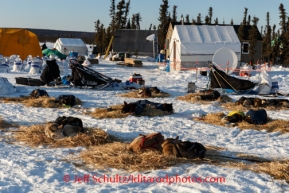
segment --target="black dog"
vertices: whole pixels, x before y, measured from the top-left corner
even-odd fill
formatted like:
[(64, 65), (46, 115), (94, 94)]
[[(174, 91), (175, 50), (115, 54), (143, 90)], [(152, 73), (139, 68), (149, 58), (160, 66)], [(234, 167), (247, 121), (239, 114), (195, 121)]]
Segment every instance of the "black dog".
[(44, 97), (42, 96), (49, 97), (48, 93), (47, 92), (47, 91), (40, 89), (36, 89), (34, 90), (30, 93), (30, 95), (31, 97), (35, 98)]
[(221, 96), (219, 92), (214, 90), (211, 90), (203, 92), (201, 95), (194, 97), (198, 100), (208, 100), (210, 101), (215, 100), (219, 98)]
[(80, 127), (80, 132), (84, 133), (83, 124), (81, 119), (75, 117), (71, 117), (61, 116), (63, 117), (58, 117), (54, 122), (58, 124), (58, 125), (62, 125), (62, 128), (63, 130), (66, 125), (76, 126)]
[(237, 113), (236, 114), (232, 114), (234, 115), (224, 117), (222, 121), (233, 123), (243, 122), (241, 121), (244, 119), (243, 116)]
[(137, 115), (140, 115), (143, 110), (146, 106), (150, 106), (160, 110), (169, 112), (173, 112), (173, 108), (172, 103), (156, 103), (146, 100), (139, 100), (139, 101), (131, 103), (128, 103), (124, 102), (124, 105), (121, 111), (123, 113), (133, 112)]
[(187, 141), (181, 142), (180, 142), (175, 145), (181, 150), (179, 151), (183, 154), (182, 155), (186, 154), (184, 153), (185, 151), (187, 155), (183, 156), (185, 157), (194, 159), (195, 158), (204, 158), (205, 152), (206, 152), (206, 148), (201, 143)]

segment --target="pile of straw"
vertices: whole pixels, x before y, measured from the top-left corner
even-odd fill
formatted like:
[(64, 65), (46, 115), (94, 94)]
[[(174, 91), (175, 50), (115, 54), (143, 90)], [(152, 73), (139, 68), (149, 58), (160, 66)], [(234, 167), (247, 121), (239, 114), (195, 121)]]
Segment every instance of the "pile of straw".
[(281, 110), (288, 110), (288, 108), (287, 107), (277, 106), (273, 106), (259, 107), (255, 107), (252, 105), (247, 107), (242, 105), (236, 105), (235, 102), (230, 102), (226, 103), (223, 103), (221, 106), (228, 110), (235, 110), (246, 111), (250, 109), (264, 109), (272, 111)]
[[(98, 108), (94, 111), (90, 113), (86, 113), (89, 115), (93, 117), (101, 119), (106, 118), (122, 118), (135, 114), (133, 113), (123, 113), (121, 112), (123, 105), (113, 105), (115, 106), (111, 106), (110, 109), (106, 108)], [(147, 116), (151, 117), (168, 115), (171, 114), (171, 113), (150, 107), (145, 107), (141, 114), (138, 116)]]
[(232, 100), (232, 99), (226, 95), (221, 95), (218, 99), (214, 101), (204, 100), (200, 100), (196, 99), (196, 96), (199, 96), (203, 94), (201, 93), (190, 93), (184, 96), (181, 96), (177, 97), (177, 100), (180, 100), (185, 101), (191, 103), (195, 103), (197, 102), (203, 104), (209, 104), (213, 102), (225, 103), (233, 101)]
[(133, 113), (123, 113), (121, 112), (123, 105), (114, 105), (109, 108), (110, 109), (106, 108), (98, 108), (93, 111), (94, 112), (88, 113), (86, 113), (93, 117), (101, 119), (106, 118), (123, 118), (128, 116), (132, 114)]
[[(25, 97), (17, 97), (13, 98), (1, 98), (1, 101), (5, 103), (21, 103), (26, 106), (29, 107), (34, 107), (51, 108), (60, 108), (64, 107), (61, 103), (57, 102), (55, 98), (51, 97), (41, 97), (37, 98)], [(76, 98), (76, 105), (81, 105), (81, 103), (82, 103), (80, 99)]]
[(93, 167), (95, 169), (106, 169), (113, 168), (125, 170), (129, 172), (140, 172), (149, 170), (164, 169), (181, 164), (189, 163), (194, 164), (209, 164), (221, 167), (228, 167), (243, 170), (249, 170), (260, 173), (265, 173), (277, 179), (286, 180), (287, 184), (289, 181), (289, 177), (288, 173), (289, 165), (289, 161), (270, 161), (266, 159), (250, 155), (236, 155), (233, 157), (229, 157), (223, 156), (221, 152), (222, 148), (206, 147), (207, 151), (204, 159), (193, 159), (179, 158), (164, 156), (159, 152), (151, 150), (139, 153), (134, 153), (127, 150), (126, 148), (128, 144), (119, 142), (114, 142), (95, 147), (91, 146), (86, 150), (82, 151), (75, 160), (81, 159), (84, 165)]
[(19, 131), (22, 131), (20, 132), (16, 132), (14, 135), (14, 139), (18, 142), (23, 142), (27, 145), (31, 147), (36, 147), (42, 145), (55, 148), (62, 147), (76, 147), (81, 146), (86, 147), (94, 145), (94, 146), (107, 143), (110, 143), (117, 140), (117, 139), (102, 130), (97, 128), (96, 129), (88, 128), (90, 129), (85, 129), (86, 133), (80, 133), (77, 135), (73, 137), (63, 137), (65, 138), (55, 140), (47, 137), (44, 131), (45, 127), (44, 123), (39, 125), (34, 125), (27, 127), (20, 127)]
[(164, 92), (160, 92), (158, 93), (152, 92), (150, 97), (144, 97), (138, 96), (138, 92), (140, 91), (132, 91), (134, 92), (129, 92), (121, 94), (118, 96), (129, 98), (163, 98), (168, 97), (171, 95), (168, 93)]
[[(268, 132), (278, 132), (285, 133), (289, 132), (289, 126), (288, 128), (289, 122), (288, 120), (274, 120), (270, 118), (268, 118), (267, 124), (261, 125), (256, 125), (250, 124), (245, 121), (238, 123), (238, 128), (243, 129), (265, 130)], [(222, 126), (226, 126), (225, 125), (221, 120), (225, 115), (224, 113), (210, 113), (203, 117), (199, 118), (195, 118), (195, 120), (201, 121), (210, 124)]]

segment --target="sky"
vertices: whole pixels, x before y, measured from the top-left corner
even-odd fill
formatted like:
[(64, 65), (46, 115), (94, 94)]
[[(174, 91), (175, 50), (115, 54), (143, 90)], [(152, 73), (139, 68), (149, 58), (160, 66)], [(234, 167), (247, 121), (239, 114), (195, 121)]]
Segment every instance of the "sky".
[[(38, 0), (1, 0), (0, 23), (0, 27), (34, 28), (60, 30), (94, 32), (94, 22), (98, 20), (107, 27), (110, 22), (109, 12), (111, 1), (109, 0), (53, 0), (46, 1)], [(289, 12), (289, 3), (278, 0), (244, 0), (240, 1), (234, 0), (207, 0), (203, 1), (189, 0), (168, 0), (169, 4), (169, 12), (172, 12), (172, 6), (177, 5), (177, 19), (180, 20), (182, 13), (185, 17), (188, 13), (191, 20), (196, 18), (200, 12), (203, 20), (208, 13), (209, 8), (213, 7), (213, 21), (218, 17), (219, 23), (229, 23), (233, 19), (234, 24), (239, 24), (243, 19), (245, 7), (248, 8), (248, 13), (251, 17), (251, 19), (255, 16), (259, 18), (258, 27), (266, 26), (266, 15), (268, 11), (270, 15), (270, 25), (276, 24), (278, 30), (279, 26), (279, 6), (282, 2), (287, 13)], [(159, 9), (163, 0), (131, 0), (129, 18), (133, 14), (140, 13), (142, 20), (140, 24), (141, 29), (148, 29), (151, 24), (158, 26)], [(116, 4), (121, 0), (115, 0)]]

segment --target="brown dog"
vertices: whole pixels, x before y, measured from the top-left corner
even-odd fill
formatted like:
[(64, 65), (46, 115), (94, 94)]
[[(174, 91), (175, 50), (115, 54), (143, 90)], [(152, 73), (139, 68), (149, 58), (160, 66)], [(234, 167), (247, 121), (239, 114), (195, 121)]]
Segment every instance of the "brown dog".
[(129, 144), (128, 149), (129, 151), (138, 152), (148, 149), (152, 149), (154, 150), (161, 151), (161, 144), (162, 144), (164, 140), (164, 136), (160, 133), (150, 133), (152, 134), (145, 135), (141, 134), (136, 138)]
[(162, 142), (164, 143), (161, 144), (162, 148), (162, 153), (166, 156), (182, 157), (181, 153), (179, 151), (178, 147), (175, 145), (180, 142), (179, 137), (178, 135), (176, 138), (168, 138)]

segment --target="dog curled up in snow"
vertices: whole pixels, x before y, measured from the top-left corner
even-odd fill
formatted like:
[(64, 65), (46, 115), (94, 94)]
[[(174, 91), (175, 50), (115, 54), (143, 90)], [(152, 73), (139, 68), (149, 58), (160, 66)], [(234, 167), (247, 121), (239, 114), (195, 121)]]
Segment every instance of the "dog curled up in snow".
[(246, 119), (244, 112), (240, 111), (232, 111), (230, 112), (229, 112), (227, 116), (226, 116), (221, 119), (222, 122), (229, 126), (236, 126), (238, 122), (241, 122)]
[(130, 143), (128, 147), (128, 150), (134, 152), (140, 152), (145, 150), (148, 149), (154, 150), (161, 151), (161, 145), (164, 140), (164, 136), (160, 133), (152, 133), (145, 135), (141, 134)]
[(288, 108), (289, 106), (289, 100), (285, 99), (262, 99), (261, 102), (263, 106), (268, 106), (283, 107)]
[(181, 156), (184, 157), (192, 159), (197, 158), (204, 158), (204, 157), (206, 150), (204, 146), (200, 143), (187, 141), (182, 141), (176, 144), (177, 147), (180, 151)]
[(179, 158), (179, 157), (182, 158), (182, 157), (191, 159), (198, 158), (204, 158), (205, 153), (206, 151), (205, 147), (201, 144), (196, 142), (184, 141), (179, 140), (179, 139), (178, 135), (176, 138), (167, 138), (162, 144), (162, 153), (166, 156), (171, 156)]
[(208, 90), (200, 92), (200, 95), (196, 96), (195, 97), (196, 100), (203, 100), (212, 101), (216, 100), (221, 96), (219, 92), (214, 90)]
[(79, 133), (83, 133), (82, 130), (83, 129), (79, 126), (71, 125), (67, 124), (62, 128), (62, 132), (63, 136), (68, 137), (73, 137), (77, 135)]
[(83, 129), (79, 126), (72, 125), (66, 124), (62, 129), (58, 127), (62, 127), (57, 124), (58, 123), (48, 123), (45, 128), (45, 134), (48, 138), (55, 139), (60, 139), (66, 137), (73, 137), (77, 135), (79, 133), (83, 133), (82, 130)]
[(63, 127), (61, 127), (62, 129), (66, 126), (64, 125), (68, 125), (79, 126), (81, 128), (81, 132), (85, 133), (84, 132), (82, 120), (76, 117), (70, 117), (72, 116), (65, 117), (67, 116), (61, 116), (63, 117), (58, 117), (54, 122)]
[(262, 105), (262, 99), (258, 98), (253, 98), (251, 97), (249, 98), (242, 96), (239, 100), (234, 103), (237, 105), (241, 105), (245, 107), (249, 107), (252, 106), (257, 107), (261, 107)]
[(140, 88), (138, 93), (138, 97), (151, 97), (152, 95), (150, 88), (146, 87), (142, 87), (144, 88)]
[(176, 145), (176, 144), (181, 141), (178, 140), (179, 136), (175, 137), (177, 138), (167, 138), (166, 141), (165, 139), (161, 145), (162, 149), (162, 153), (166, 156), (182, 157)]
[(166, 111), (170, 113), (173, 113), (173, 107), (172, 103), (157, 103), (146, 100), (138, 100), (140, 101), (128, 103), (124, 102), (124, 104), (122, 108), (121, 112), (124, 113), (134, 112), (136, 116), (137, 115), (140, 115), (145, 107), (147, 106), (164, 111)]

